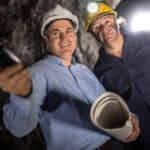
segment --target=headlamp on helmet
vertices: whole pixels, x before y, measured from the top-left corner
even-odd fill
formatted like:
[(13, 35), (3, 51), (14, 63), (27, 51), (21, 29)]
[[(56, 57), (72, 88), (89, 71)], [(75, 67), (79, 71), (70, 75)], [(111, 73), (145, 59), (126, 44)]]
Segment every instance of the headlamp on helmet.
[(90, 13), (96, 13), (98, 10), (98, 4), (96, 2), (92, 2), (88, 4), (87, 7), (87, 12)]

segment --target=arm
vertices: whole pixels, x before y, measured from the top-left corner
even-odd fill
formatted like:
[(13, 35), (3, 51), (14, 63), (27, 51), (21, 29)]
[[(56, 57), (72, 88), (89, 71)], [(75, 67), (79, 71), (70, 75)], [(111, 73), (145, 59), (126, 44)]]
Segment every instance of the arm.
[[(128, 73), (126, 69), (122, 64), (123, 63), (119, 62), (115, 64), (106, 64), (108, 65), (101, 64), (100, 59), (99, 60), (96, 65), (94, 71), (96, 75), (97, 76), (99, 81), (103, 84), (106, 89), (107, 90), (112, 91), (119, 94), (120, 95), (126, 100), (128, 100), (129, 95), (130, 97), (131, 88), (130, 81)], [(132, 113), (131, 112), (130, 117), (131, 123), (133, 128), (132, 133), (127, 137), (125, 139), (121, 139), (122, 142), (127, 143), (131, 142), (136, 140), (140, 133), (139, 121), (136, 115)]]
[[(29, 72), (27, 69), (23, 69), (22, 65), (16, 65), (12, 67), (10, 67), (0, 72), (0, 78), (4, 80), (0, 82), (0, 84), (1, 88), (6, 92), (10, 93), (10, 95), (9, 99), (5, 105), (4, 104), (3, 113), (3, 120), (6, 128), (10, 130), (14, 135), (19, 137), (24, 136), (30, 132), (35, 128), (36, 128), (39, 118), (40, 108), (40, 106), (42, 103), (46, 93), (46, 85), (44, 80), (41, 75), (40, 76), (37, 72), (35, 75), (34, 71), (31, 76)], [(27, 73), (23, 75), (25, 76), (22, 76), (23, 72)], [(31, 90), (31, 86), (32, 88), (32, 93)]]

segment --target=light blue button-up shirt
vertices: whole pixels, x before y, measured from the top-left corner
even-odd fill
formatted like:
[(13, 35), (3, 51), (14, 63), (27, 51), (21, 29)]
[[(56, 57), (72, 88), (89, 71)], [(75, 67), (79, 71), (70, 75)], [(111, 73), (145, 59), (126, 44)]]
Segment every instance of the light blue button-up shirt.
[(33, 86), (32, 93), (29, 97), (22, 97), (11, 95), (8, 103), (3, 107), (4, 114), (3, 118), (6, 128), (10, 130), (14, 135), (20, 137), (29, 134), (32, 130), (36, 128), (37, 124), (39, 123), (43, 132), (46, 142), (48, 150), (92, 150), (106, 142), (110, 138), (101, 131), (95, 128), (92, 124), (90, 120), (90, 109), (91, 105), (98, 96), (105, 92), (105, 90), (101, 84), (98, 81), (91, 71), (85, 66), (80, 64), (73, 64), (69, 67), (65, 67), (62, 63), (60, 58), (53, 56), (47, 56), (46, 58), (38, 62), (28, 69), (31, 73), (31, 78)]

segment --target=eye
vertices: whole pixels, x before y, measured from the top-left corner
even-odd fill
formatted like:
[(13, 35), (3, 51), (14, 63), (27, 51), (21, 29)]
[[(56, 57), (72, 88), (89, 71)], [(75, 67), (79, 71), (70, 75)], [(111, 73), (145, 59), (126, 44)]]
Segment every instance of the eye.
[(93, 32), (94, 33), (98, 33), (100, 30), (100, 25), (99, 24), (95, 24), (93, 27), (92, 33)]
[(66, 33), (73, 33), (74, 30), (72, 28), (68, 28), (66, 31)]
[(51, 39), (52, 38), (56, 38), (59, 37), (59, 33), (60, 35), (59, 31), (52, 31), (50, 34)]
[(110, 23), (113, 23), (113, 19), (112, 16), (108, 16), (105, 20), (105, 23), (106, 25)]
[(94, 27), (95, 32), (98, 32), (99, 31), (99, 27), (101, 26), (98, 25)]

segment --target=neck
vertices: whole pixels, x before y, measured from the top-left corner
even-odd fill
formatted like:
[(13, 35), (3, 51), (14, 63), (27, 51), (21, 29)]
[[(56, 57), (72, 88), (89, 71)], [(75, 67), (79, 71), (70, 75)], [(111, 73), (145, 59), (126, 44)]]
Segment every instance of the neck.
[(66, 60), (62, 59), (62, 64), (67, 67), (69, 67), (71, 65), (72, 59)]
[(103, 45), (104, 48), (106, 52), (112, 55), (116, 56), (120, 58), (122, 57), (122, 53), (123, 41), (123, 36), (120, 32), (118, 38), (114, 41), (108, 44)]

